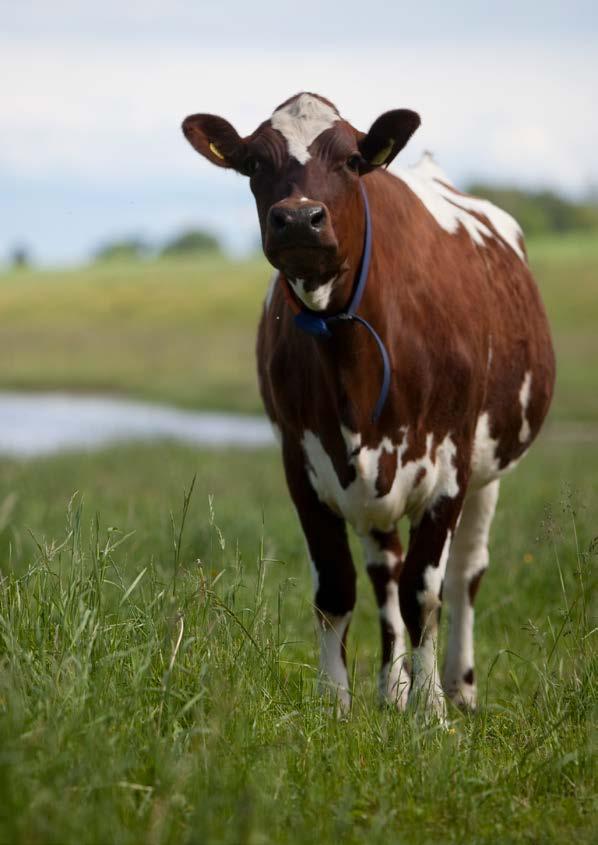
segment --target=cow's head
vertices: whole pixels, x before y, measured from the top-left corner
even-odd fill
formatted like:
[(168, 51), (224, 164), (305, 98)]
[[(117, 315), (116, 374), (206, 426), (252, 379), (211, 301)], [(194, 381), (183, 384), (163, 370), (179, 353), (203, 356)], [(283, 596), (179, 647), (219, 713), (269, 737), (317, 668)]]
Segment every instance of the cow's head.
[(341, 117), (333, 104), (318, 95), (303, 92), (285, 102), (249, 136), (241, 138), (231, 124), (221, 117), (205, 114), (190, 115), (182, 124), (184, 134), (195, 149), (217, 166), (233, 169), (249, 177), (258, 212), (264, 252), (269, 261), (286, 276), (296, 292), (308, 307), (321, 310), (328, 306), (334, 287), (342, 279), (354, 275), (361, 255), (363, 227), (363, 204), (358, 185), (360, 177), (378, 167), (388, 165), (407, 142), (420, 123), (419, 116), (413, 111), (402, 109), (386, 112), (376, 120), (365, 135)]

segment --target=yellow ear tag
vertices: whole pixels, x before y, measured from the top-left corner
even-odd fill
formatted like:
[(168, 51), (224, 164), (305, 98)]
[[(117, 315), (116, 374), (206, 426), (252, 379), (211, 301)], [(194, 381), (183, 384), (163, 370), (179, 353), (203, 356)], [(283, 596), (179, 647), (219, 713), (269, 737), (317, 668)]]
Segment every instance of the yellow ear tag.
[(210, 142), (209, 144), (209, 148), (212, 153), (217, 157), (222, 160), (224, 160), (224, 157), (215, 145), (214, 143)]
[(390, 138), (387, 146), (381, 151), (372, 159), (371, 159), (370, 163), (374, 165), (382, 165), (386, 160), (393, 148), (396, 139)]

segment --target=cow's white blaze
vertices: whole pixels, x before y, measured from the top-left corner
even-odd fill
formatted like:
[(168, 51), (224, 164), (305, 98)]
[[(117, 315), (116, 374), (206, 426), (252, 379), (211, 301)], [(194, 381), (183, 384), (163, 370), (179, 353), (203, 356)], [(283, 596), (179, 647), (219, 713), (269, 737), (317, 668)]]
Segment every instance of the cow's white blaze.
[(531, 390), (532, 376), (531, 371), (527, 371), (524, 377), (519, 394), (519, 400), (521, 407), (521, 416), (522, 420), (519, 432), (519, 439), (521, 443), (525, 443), (530, 438), (530, 426), (527, 417), (527, 410), (529, 403)]
[(443, 672), (443, 686), (445, 691), (456, 703), (474, 707), (476, 702), (476, 684), (465, 681), (466, 673), (474, 670), (474, 641), (473, 636), (474, 612), (470, 596), (470, 586), (473, 579), (479, 578), (488, 566), (488, 540), (499, 492), (499, 481), (497, 480), (478, 490), (469, 492), (464, 503), (461, 519), (451, 546), (444, 584), (443, 597), (449, 607), (448, 645)]
[(283, 135), (287, 143), (288, 152), (301, 164), (306, 164), (310, 158), (309, 147), (320, 134), (331, 127), (340, 117), (334, 109), (320, 99), (309, 94), (303, 93), (273, 113), (271, 120), (271, 126)]
[(351, 618), (351, 611), (341, 616), (322, 614), (319, 624), (320, 630), (320, 689), (323, 694), (329, 693), (332, 699), (337, 701), (342, 710), (347, 710), (350, 705), (349, 680), (342, 654), (342, 642)]
[[(428, 433), (425, 454), (419, 458), (401, 465), (401, 458), (408, 446), (407, 429), (400, 429), (400, 442), (394, 443), (386, 436), (375, 449), (359, 446), (358, 435), (352, 435), (345, 428), (343, 435), (348, 448), (356, 444), (348, 459), (355, 466), (356, 478), (345, 489), (341, 484), (333, 464), (320, 439), (313, 431), (305, 430), (302, 443), (307, 460), (306, 466), (311, 483), (321, 501), (350, 522), (359, 534), (365, 535), (373, 529), (385, 531), (391, 530), (399, 518), (408, 513), (416, 523), (425, 508), (433, 507), (434, 503), (443, 496), (454, 498), (459, 492), (455, 463), (456, 445), (449, 434), (437, 445), (433, 459), (433, 435)], [(393, 452), (397, 453), (397, 470), (388, 494), (379, 497), (376, 485), (382, 452)]]
[[(488, 201), (483, 199), (463, 195), (457, 192), (449, 179), (434, 161), (428, 152), (415, 167), (403, 169), (397, 168), (393, 173), (404, 182), (418, 197), (442, 228), (454, 235), (461, 225), (467, 231), (471, 239), (479, 246), (486, 246), (486, 240), (497, 240), (509, 246), (521, 260), (525, 262), (525, 256), (522, 246), (522, 234), (520, 226), (511, 216)], [(482, 222), (472, 212), (482, 215), (486, 218), (490, 226)]]
[(337, 277), (336, 275), (327, 281), (320, 284), (312, 290), (307, 290), (303, 279), (288, 280), (293, 290), (297, 296), (309, 309), (317, 311), (325, 310), (329, 303)]

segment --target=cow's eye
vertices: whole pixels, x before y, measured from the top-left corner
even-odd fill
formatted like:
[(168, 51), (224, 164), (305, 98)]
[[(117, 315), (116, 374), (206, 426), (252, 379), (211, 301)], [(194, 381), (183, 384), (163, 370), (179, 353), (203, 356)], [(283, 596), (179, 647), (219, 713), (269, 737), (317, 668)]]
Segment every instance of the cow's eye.
[(258, 158), (254, 156), (249, 156), (245, 161), (244, 169), (246, 173), (250, 176), (256, 173), (260, 168), (260, 162)]
[(361, 156), (358, 154), (353, 154), (347, 159), (346, 163), (346, 167), (353, 172), (357, 172), (361, 163)]

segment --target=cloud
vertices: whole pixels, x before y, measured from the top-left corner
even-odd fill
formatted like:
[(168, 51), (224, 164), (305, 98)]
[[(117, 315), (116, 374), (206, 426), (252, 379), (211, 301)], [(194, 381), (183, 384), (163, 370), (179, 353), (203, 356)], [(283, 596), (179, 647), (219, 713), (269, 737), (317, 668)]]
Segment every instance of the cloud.
[[(181, 220), (187, 222), (194, 201), (212, 203), (206, 210), (220, 231), (236, 243), (255, 239), (253, 203), (243, 179), (210, 166), (187, 146), (178, 128), (184, 115), (198, 110), (224, 114), (243, 135), (253, 130), (282, 101), (299, 90), (316, 90), (333, 100), (348, 119), (365, 130), (378, 114), (392, 107), (408, 106), (421, 112), (423, 124), (403, 156), (403, 162), (415, 161), (424, 149), (432, 149), (445, 169), (459, 184), (474, 176), (529, 185), (547, 184), (571, 192), (582, 192), (589, 182), (598, 183), (598, 169), (590, 140), (598, 135), (598, 116), (592, 105), (598, 74), (589, 49), (564, 43), (557, 48), (534, 43), (492, 49), (488, 44), (426, 44), (334, 49), (251, 49), (247, 47), (209, 48), (165, 38), (163, 45), (141, 41), (32, 38), (21, 36), (2, 44), (0, 74), (11, 101), (0, 113), (0, 173), (10, 174), (11, 191), (26, 190), (34, 203), (37, 189), (48, 195), (54, 185), (57, 204), (65, 196), (114, 197), (104, 229), (132, 219), (122, 211), (122, 196), (136, 198), (140, 229), (154, 227), (161, 195), (173, 226), (177, 201), (181, 202)], [(26, 204), (21, 203), (23, 217), (13, 221), (8, 207), (11, 197), (5, 193), (0, 205), (5, 245), (19, 234), (16, 225), (25, 226)], [(88, 216), (87, 238), (102, 235), (89, 227), (101, 225), (97, 213)], [(57, 250), (56, 233), (52, 242), (53, 254), (67, 254), (67, 239)], [(73, 224), (83, 233), (84, 218)]]

